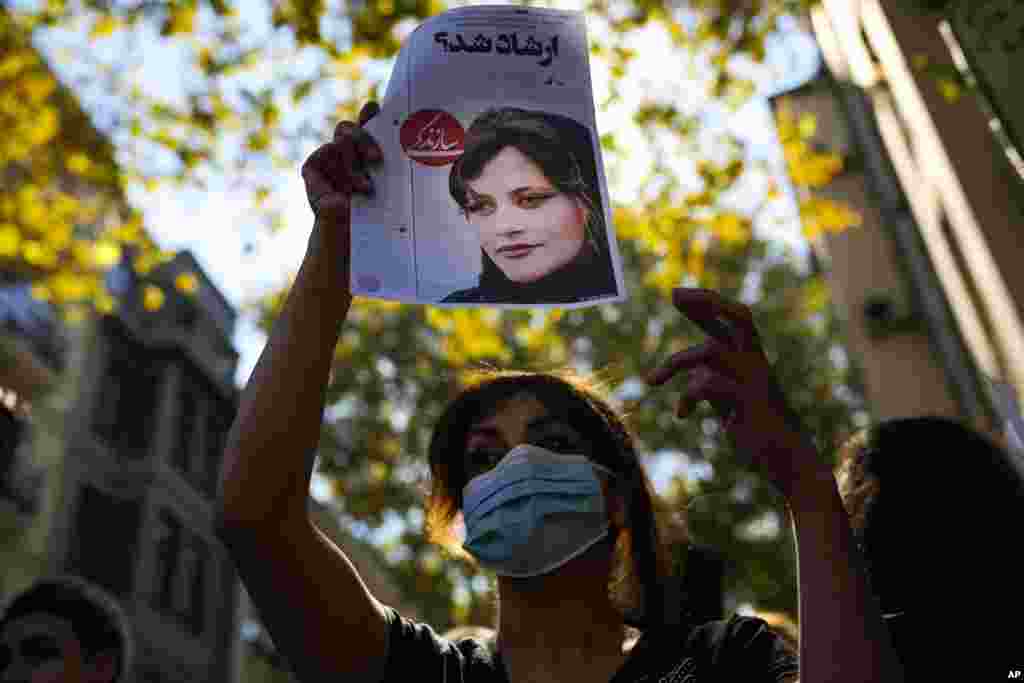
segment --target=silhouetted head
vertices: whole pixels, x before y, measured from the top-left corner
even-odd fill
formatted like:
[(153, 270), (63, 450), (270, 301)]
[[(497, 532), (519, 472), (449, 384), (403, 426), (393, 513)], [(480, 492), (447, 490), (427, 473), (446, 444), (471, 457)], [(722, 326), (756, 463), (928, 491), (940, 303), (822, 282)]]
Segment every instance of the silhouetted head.
[(114, 599), (98, 588), (75, 577), (60, 577), (37, 582), (11, 600), (0, 619), (0, 682), (49, 683), (115, 683), (121, 680), (131, 660), (130, 640), (121, 612)]

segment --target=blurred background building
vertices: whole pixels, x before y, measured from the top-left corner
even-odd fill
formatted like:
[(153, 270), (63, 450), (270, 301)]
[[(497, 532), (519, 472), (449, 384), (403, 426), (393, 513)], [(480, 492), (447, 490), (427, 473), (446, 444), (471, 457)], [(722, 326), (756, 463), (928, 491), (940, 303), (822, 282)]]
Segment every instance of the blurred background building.
[[(1003, 71), (1024, 65), (1024, 5), (1012, 2), (923, 2), (912, 0), (825, 0), (811, 12), (810, 21), (826, 65), (816, 80), (777, 98), (775, 104), (814, 114), (818, 124), (816, 135), (822, 146), (841, 151), (847, 161), (845, 172), (825, 191), (854, 206), (864, 219), (860, 227), (829, 235), (815, 245), (815, 254), (830, 279), (836, 301), (845, 312), (849, 349), (863, 367), (869, 405), (877, 419), (923, 414), (958, 416), (989, 432), (1002, 435), (1011, 424), (1020, 425), (1020, 409), (1014, 402), (1024, 388), (1024, 274), (1020, 234), (1024, 210), (1024, 190), (1018, 158), (993, 107), (977, 92), (957, 86), (969, 66), (960, 41), (989, 42)], [(1001, 77), (975, 64), (974, 80)]]
[[(212, 534), (212, 504), (223, 443), (238, 401), (233, 376), (237, 355), (229, 342), (235, 314), (187, 253), (181, 253), (157, 275), (172, 293), (159, 312), (146, 311), (133, 293), (131, 269), (121, 265), (112, 273), (123, 298), (118, 312), (72, 328), (59, 324), (45, 303), (32, 298), (24, 284), (3, 291), (4, 339), (17, 354), (0, 375), (7, 396), (17, 397), (4, 403), (3, 500), (0, 515), (0, 589), (7, 598), (44, 574), (73, 573), (102, 586), (118, 598), (131, 620), (138, 654), (135, 673), (139, 681), (227, 681), (232, 671), (231, 649), (235, 640), (237, 580), (233, 568)], [(172, 280), (182, 272), (198, 273), (201, 287), (194, 298), (175, 291)], [(36, 366), (49, 373), (46, 391), (22, 371)]]
[[(51, 304), (32, 296), (32, 274), (0, 266), (0, 605), (43, 575), (71, 572), (103, 587), (119, 600), (130, 622), (138, 653), (132, 680), (150, 683), (290, 680), (262, 627), (226, 554), (213, 532), (213, 507), (223, 447), (239, 401), (235, 378), (238, 355), (232, 344), (237, 313), (186, 251), (156, 269), (151, 279), (166, 294), (158, 311), (147, 308), (127, 250), (120, 264), (109, 272), (106, 286), (120, 301), (115, 311), (69, 326)], [(378, 552), (342, 529), (332, 508), (311, 502), (316, 523), (344, 549), (375, 594), (414, 618), (418, 612), (399, 595)], [(60, 86), (57, 98), (62, 127), (98, 154), (113, 155), (111, 143), (90, 122), (69, 89)], [(18, 173), (0, 168), (1, 194), (17, 191)], [(175, 282), (184, 273), (195, 277), (197, 286), (191, 295), (180, 291)], [(96, 187), (77, 187), (74, 177), (55, 179), (65, 191), (96, 192)], [(111, 186), (112, 211), (128, 210), (116, 184)]]

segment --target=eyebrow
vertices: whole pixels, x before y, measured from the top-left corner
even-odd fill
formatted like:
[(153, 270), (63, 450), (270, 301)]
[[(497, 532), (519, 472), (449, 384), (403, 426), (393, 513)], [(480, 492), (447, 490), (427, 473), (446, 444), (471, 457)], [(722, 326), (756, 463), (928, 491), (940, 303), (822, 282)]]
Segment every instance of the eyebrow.
[[(531, 191), (552, 192), (557, 191), (557, 188), (552, 185), (530, 185), (526, 186), (521, 186), (508, 191), (508, 195), (516, 195)], [(485, 198), (492, 198), (489, 194), (476, 191), (467, 185), (468, 189), (467, 196), (469, 200), (476, 201)]]

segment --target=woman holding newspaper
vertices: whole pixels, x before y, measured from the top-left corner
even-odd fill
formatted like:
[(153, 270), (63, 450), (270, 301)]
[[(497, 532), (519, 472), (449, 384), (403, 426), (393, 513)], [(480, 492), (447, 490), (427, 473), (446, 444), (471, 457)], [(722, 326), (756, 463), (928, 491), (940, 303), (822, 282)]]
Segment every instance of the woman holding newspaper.
[(617, 291), (588, 129), (572, 119), (551, 113), (507, 107), (489, 110), (477, 117), (467, 132), (462, 156), (452, 165), (449, 183), (451, 194), (469, 224), (478, 231), (481, 247), (481, 273), (478, 286), (454, 292), (443, 299), (443, 303), (569, 303), (610, 296)]
[[(794, 681), (797, 661), (761, 620), (739, 617), (701, 625), (674, 625), (674, 609), (666, 604), (664, 573), (651, 489), (637, 458), (636, 444), (617, 412), (581, 380), (545, 373), (498, 374), (462, 391), (439, 419), (429, 449), (433, 489), (426, 506), (432, 535), (443, 538), (460, 512), (466, 524), (465, 550), (497, 575), (501, 603), (495, 652), (473, 639), (452, 642), (377, 601), (344, 554), (311, 524), (307, 509), (308, 488), (333, 353), (351, 301), (347, 284), (350, 198), (354, 192), (372, 192), (368, 169), (382, 158), (376, 143), (358, 125), (346, 122), (305, 162), (302, 172), (316, 219), (302, 266), (244, 394), (226, 449), (219, 504), (219, 530), (274, 640), (302, 681), (521, 683), (595, 681)], [(801, 681), (898, 682), (902, 679), (876, 606), (869, 596), (832, 474), (787, 408), (763, 351), (748, 308), (704, 290), (678, 289), (672, 298), (675, 306), (709, 333), (706, 343), (680, 352), (652, 371), (648, 383), (660, 386), (682, 371), (689, 371), (689, 383), (679, 406), (684, 417), (697, 401), (708, 400), (715, 407), (736, 451), (772, 481), (786, 497), (799, 548)], [(624, 648), (624, 623), (637, 623), (644, 633), (631, 649)], [(368, 105), (359, 116), (362, 124), (377, 112)]]

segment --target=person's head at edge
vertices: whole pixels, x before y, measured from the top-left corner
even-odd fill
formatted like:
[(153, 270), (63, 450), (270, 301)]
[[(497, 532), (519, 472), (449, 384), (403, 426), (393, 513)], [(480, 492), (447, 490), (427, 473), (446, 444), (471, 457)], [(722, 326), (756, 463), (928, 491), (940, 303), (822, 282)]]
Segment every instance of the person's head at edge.
[[(901, 654), (906, 657), (918, 647), (906, 639), (923, 628), (929, 635), (946, 628), (947, 619), (963, 624), (981, 615), (1021, 604), (1016, 570), (1005, 558), (1006, 540), (997, 530), (1024, 512), (1024, 479), (1007, 452), (992, 439), (953, 419), (929, 416), (888, 420), (855, 434), (842, 446), (836, 471), (838, 487), (866, 563), (869, 581)], [(966, 533), (951, 534), (949, 516), (955, 516)], [(922, 650), (923, 657), (922, 662), (931, 656)]]
[(38, 581), (12, 599), (0, 617), (0, 681), (24, 683), (115, 683), (123, 681), (131, 662), (131, 642), (123, 615), (115, 600), (99, 588), (73, 576), (61, 576)]
[(552, 114), (513, 108), (502, 108), (483, 112), (467, 130), (463, 155), (453, 164), (449, 178), (450, 193), (468, 221), (476, 227), (480, 235), (482, 267), (480, 286), (487, 291), (535, 282), (582, 258), (589, 258), (605, 265), (608, 250), (600, 201), (596, 194), (596, 171), (586, 172), (572, 150), (581, 148), (580, 141), (570, 140), (568, 126), (579, 124)]
[[(552, 451), (567, 454), (581, 454), (615, 474), (603, 483), (611, 529), (606, 540), (562, 567), (599, 557), (594, 573), (608, 570), (604, 578), (612, 603), (630, 625), (661, 624), (666, 618), (663, 591), (668, 573), (667, 557), (657, 516), (657, 500), (638, 459), (634, 439), (624, 421), (593, 384), (570, 372), (554, 373), (502, 372), (484, 371), (450, 403), (435, 426), (429, 448), (431, 490), (427, 504), (427, 536), (456, 555), (465, 556), (452, 527), (463, 506), (463, 487), (475, 476), (489, 470), (509, 450), (522, 443), (530, 443)], [(494, 432), (481, 436), (476, 429), (482, 424)]]

